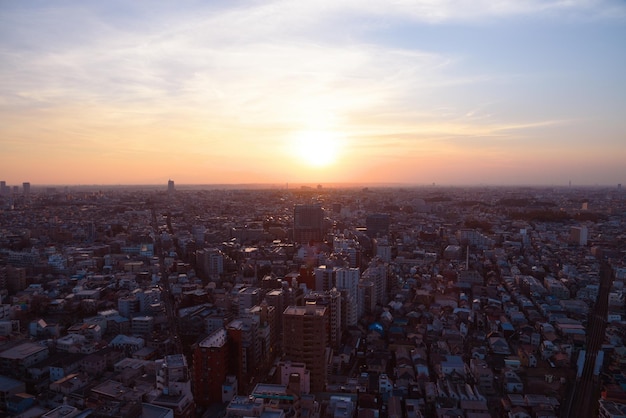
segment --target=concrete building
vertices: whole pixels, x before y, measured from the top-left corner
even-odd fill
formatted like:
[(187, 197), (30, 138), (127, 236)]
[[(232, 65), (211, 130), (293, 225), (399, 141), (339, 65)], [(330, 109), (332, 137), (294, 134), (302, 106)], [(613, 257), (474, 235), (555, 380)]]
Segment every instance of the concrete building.
[(26, 342), (16, 346), (0, 353), (0, 373), (9, 376), (16, 376), (20, 377), (24, 375), (26, 371), (26, 368), (47, 358), (49, 354), (48, 348), (44, 346), (34, 343)]
[(200, 406), (208, 406), (212, 403), (222, 401), (222, 384), (226, 379), (228, 372), (230, 353), (227, 333), (225, 329), (221, 329), (216, 331), (204, 339), (194, 347), (193, 356), (193, 392), (196, 403)]
[(150, 316), (136, 316), (131, 319), (131, 328), (133, 335), (137, 335), (144, 336), (150, 334), (154, 329), (155, 322), (154, 317)]
[(311, 372), (311, 389), (313, 393), (325, 390), (327, 368), (326, 351), (329, 322), (328, 317), (328, 311), (326, 307), (313, 304), (308, 304), (304, 306), (288, 306), (283, 315), (283, 349), (287, 360), (304, 363)]
[(310, 393), (310, 370), (308, 370), (305, 363), (286, 361), (282, 361), (278, 363), (278, 368), (280, 376), (280, 384), (285, 386), (289, 385), (289, 382), (293, 380), (293, 375), (299, 375), (299, 387), (301, 395)]
[(312, 205), (295, 205), (294, 209), (293, 238), (295, 242), (305, 244), (311, 241), (315, 241), (319, 242), (323, 240), (325, 232), (324, 225), (324, 212), (321, 205), (316, 204)]
[(328, 340), (331, 348), (335, 350), (339, 350), (341, 343), (342, 334), (345, 327), (345, 318), (345, 311), (343, 308), (342, 294), (335, 287), (332, 290), (324, 292), (310, 292), (305, 298), (305, 303), (309, 303), (327, 307), (328, 308), (329, 326), (329, 333)]
[(371, 238), (373, 238), (387, 235), (389, 233), (390, 221), (390, 214), (371, 214), (366, 217), (366, 225), (367, 235)]
[(315, 291), (327, 291), (335, 287), (336, 269), (335, 267), (323, 265), (318, 267), (314, 269), (315, 279)]
[(175, 418), (184, 418), (194, 416), (194, 400), (191, 387), (191, 380), (189, 370), (185, 356), (181, 354), (175, 354), (156, 361), (156, 387), (162, 394), (151, 402), (156, 405), (173, 409)]
[(358, 287), (360, 279), (360, 272), (358, 268), (341, 268), (336, 269), (335, 286), (337, 290), (341, 292), (342, 296), (342, 323), (346, 327), (356, 325), (359, 318), (358, 313)]
[(583, 226), (575, 226), (571, 227), (570, 232), (570, 242), (571, 242), (577, 245), (583, 246), (587, 246), (588, 234), (588, 230), (586, 226), (582, 225)]
[(223, 272), (224, 274), (224, 254), (216, 248), (208, 248), (206, 249), (201, 249), (196, 251), (196, 262), (198, 269), (210, 279), (218, 279)]
[(22, 189), (24, 197), (28, 198), (30, 196), (31, 188), (31, 184), (28, 182), (24, 182), (22, 186), (23, 186), (23, 189)]
[(4, 376), (0, 376), (0, 405), (5, 405), (6, 400), (12, 395), (25, 392), (26, 390), (25, 383), (21, 381), (12, 379), (8, 377)]
[(262, 295), (261, 289), (254, 287), (248, 287), (241, 289), (238, 293), (238, 310), (239, 314), (245, 313), (247, 309), (250, 309), (260, 303), (260, 299)]
[(134, 295), (129, 295), (131, 296), (122, 297), (118, 299), (118, 310), (120, 315), (124, 317), (129, 319), (140, 312), (140, 302), (138, 298)]

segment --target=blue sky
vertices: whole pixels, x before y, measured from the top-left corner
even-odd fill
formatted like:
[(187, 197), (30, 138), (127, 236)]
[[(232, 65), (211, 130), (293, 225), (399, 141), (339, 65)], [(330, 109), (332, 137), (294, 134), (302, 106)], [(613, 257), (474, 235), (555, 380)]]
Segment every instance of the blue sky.
[(428, 184), (568, 184), (626, 184), (626, 47), (626, 3), (619, 1), (429, 1), (351, 1), (149, 2), (145, 1), (25, 2), (0, 1), (0, 177), (10, 183), (159, 183), (173, 177), (178, 183), (389, 182)]

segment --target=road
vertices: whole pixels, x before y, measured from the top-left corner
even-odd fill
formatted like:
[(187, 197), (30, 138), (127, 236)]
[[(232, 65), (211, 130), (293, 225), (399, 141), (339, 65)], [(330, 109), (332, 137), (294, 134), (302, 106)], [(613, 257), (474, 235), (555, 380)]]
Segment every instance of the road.
[(600, 393), (599, 376), (594, 376), (593, 371), (598, 353), (604, 341), (606, 326), (606, 320), (608, 312), (608, 298), (613, 279), (613, 273), (609, 263), (603, 263), (600, 274), (600, 286), (597, 299), (594, 308), (590, 313), (587, 328), (586, 354), (585, 361), (581, 377), (577, 379), (570, 398), (566, 406), (562, 411), (561, 417), (573, 417), (588, 418), (597, 416), (598, 399), (600, 398)]
[[(178, 322), (176, 317), (175, 304), (174, 299), (171, 293), (168, 275), (165, 264), (165, 255), (162, 247), (161, 236), (155, 209), (153, 205), (151, 211), (153, 231), (155, 235), (155, 251), (159, 258), (160, 272), (160, 281), (162, 289), (162, 300), (165, 306), (166, 314), (168, 321), (168, 328), (172, 334), (174, 345), (172, 354), (183, 354), (183, 349), (178, 327)], [(173, 232), (171, 224), (168, 218), (168, 228), (172, 234)]]

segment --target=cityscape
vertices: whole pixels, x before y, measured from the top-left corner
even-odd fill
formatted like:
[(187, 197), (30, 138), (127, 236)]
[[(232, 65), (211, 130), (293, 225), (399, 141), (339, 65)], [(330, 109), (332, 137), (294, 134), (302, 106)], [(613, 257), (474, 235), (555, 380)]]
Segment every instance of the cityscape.
[(622, 0), (202, 0), (10, 1), (0, 1), (0, 418), (626, 418), (626, 47), (626, 2)]
[(0, 407), (6, 416), (33, 417), (411, 417), (620, 417), (626, 412), (625, 362), (626, 193), (619, 184), (613, 187), (371, 187), (217, 188), (186, 187), (171, 180), (162, 186), (98, 188), (0, 184)]

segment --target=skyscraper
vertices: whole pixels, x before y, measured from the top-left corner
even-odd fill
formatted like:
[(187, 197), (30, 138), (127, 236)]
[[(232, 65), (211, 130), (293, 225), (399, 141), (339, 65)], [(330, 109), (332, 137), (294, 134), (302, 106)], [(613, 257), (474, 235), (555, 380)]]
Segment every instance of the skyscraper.
[(327, 307), (313, 304), (308, 304), (304, 306), (290, 306), (285, 309), (283, 316), (283, 349), (287, 360), (305, 363), (307, 368), (311, 373), (311, 392), (325, 391), (327, 366), (326, 355), (329, 321)]
[(168, 179), (168, 190), (167, 188), (168, 194), (173, 194), (175, 190), (175, 188), (174, 181), (170, 179), (169, 181)]
[(307, 243), (311, 241), (322, 241), (325, 233), (324, 226), (324, 212), (320, 204), (315, 204), (313, 205), (295, 205), (294, 210), (293, 238), (295, 242), (302, 243)]
[(23, 185), (23, 193), (24, 197), (29, 197), (30, 193), (30, 186), (31, 186), (29, 182), (24, 182)]

